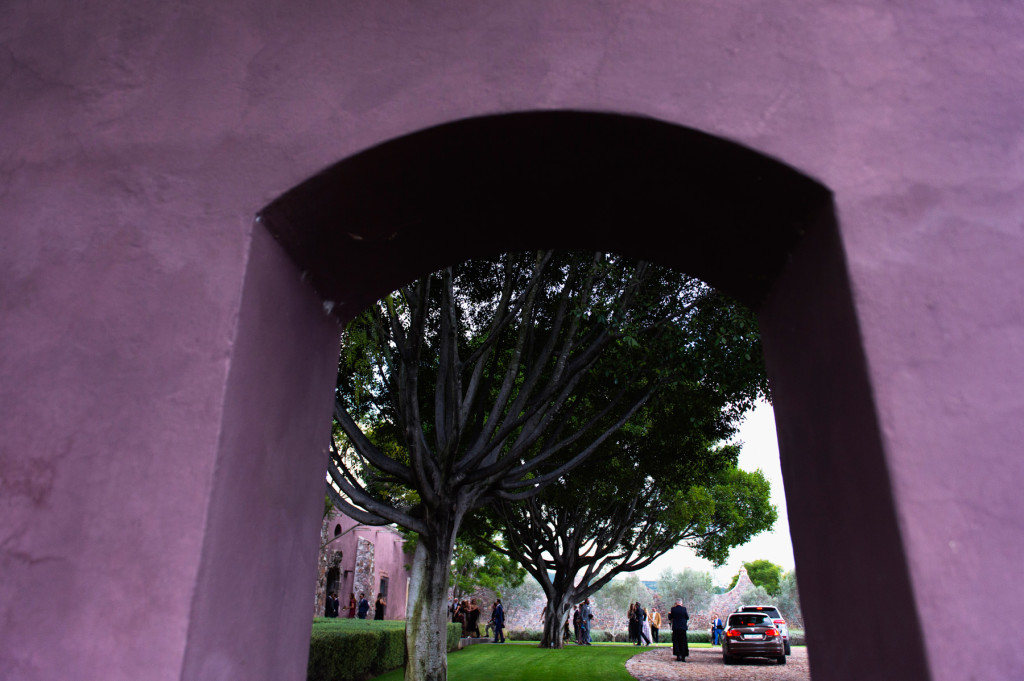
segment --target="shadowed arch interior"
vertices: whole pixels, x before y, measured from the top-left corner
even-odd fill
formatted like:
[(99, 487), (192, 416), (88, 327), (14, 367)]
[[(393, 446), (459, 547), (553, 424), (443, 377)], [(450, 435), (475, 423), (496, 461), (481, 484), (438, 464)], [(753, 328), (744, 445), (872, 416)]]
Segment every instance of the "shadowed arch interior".
[(523, 248), (582, 248), (640, 256), (692, 273), (755, 308), (780, 272), (794, 244), (832, 202), (828, 189), (785, 165), (733, 143), (693, 130), (645, 118), (582, 112), (535, 112), (476, 118), (442, 125), (384, 143), (336, 164), (282, 196), (259, 214), (262, 222), (302, 268), (341, 320), (352, 316), (396, 285), (470, 257)]

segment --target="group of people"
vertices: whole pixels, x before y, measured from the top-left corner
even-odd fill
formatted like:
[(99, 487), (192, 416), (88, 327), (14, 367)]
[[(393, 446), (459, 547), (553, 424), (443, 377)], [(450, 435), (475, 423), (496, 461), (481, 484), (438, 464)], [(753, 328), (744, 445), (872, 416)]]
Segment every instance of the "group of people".
[(659, 632), (662, 622), (660, 614), (652, 607), (649, 612), (641, 606), (640, 602), (636, 602), (630, 605), (627, 615), (628, 623), (628, 637), (630, 642), (636, 645), (648, 645), (659, 642)]
[(594, 616), (592, 607), (588, 598), (575, 607), (572, 617), (573, 627), (575, 634), (575, 638), (577, 645), (591, 645), (591, 627)]
[[(462, 636), (467, 637), (471, 635), (477, 638), (481, 637), (479, 622), (481, 612), (476, 598), (469, 600), (452, 600), (449, 604), (448, 610), (451, 621), (462, 624)], [(492, 628), (494, 632), (493, 643), (505, 643), (505, 638), (504, 634), (505, 622), (504, 610), (500, 598), (493, 603), (489, 619), (485, 626), (485, 636), (490, 637)]]
[[(348, 605), (347, 618), (367, 619), (370, 607), (370, 603), (361, 592), (358, 602), (354, 593), (350, 593), (350, 597)], [(325, 607), (325, 617), (336, 618), (340, 616), (340, 603), (337, 593), (332, 591), (327, 596)], [(374, 620), (384, 620), (386, 606), (386, 598), (382, 593), (378, 593), (374, 608)]]

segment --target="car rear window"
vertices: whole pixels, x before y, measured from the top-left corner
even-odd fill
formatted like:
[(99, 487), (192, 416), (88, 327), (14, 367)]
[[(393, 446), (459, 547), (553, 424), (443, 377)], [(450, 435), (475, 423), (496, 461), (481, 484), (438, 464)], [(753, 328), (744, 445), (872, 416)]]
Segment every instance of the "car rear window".
[(776, 608), (772, 607), (754, 606), (745, 606), (739, 609), (742, 612), (762, 612), (775, 619), (781, 619), (781, 615)]
[(773, 624), (770, 617), (762, 613), (745, 613), (741, 614), (734, 614), (729, 617), (729, 626), (736, 627), (765, 626), (772, 626)]

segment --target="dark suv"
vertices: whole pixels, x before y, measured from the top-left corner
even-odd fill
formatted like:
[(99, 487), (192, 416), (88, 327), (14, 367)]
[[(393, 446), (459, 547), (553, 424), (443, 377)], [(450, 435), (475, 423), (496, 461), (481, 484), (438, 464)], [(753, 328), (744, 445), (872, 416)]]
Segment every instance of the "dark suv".
[(786, 656), (791, 654), (791, 650), (789, 635), (788, 626), (780, 611), (775, 606), (767, 605), (744, 605), (738, 607), (736, 612), (758, 612), (766, 614), (771, 617), (772, 621), (781, 632)]
[(723, 664), (732, 664), (740, 658), (753, 657), (765, 657), (774, 659), (780, 664), (786, 664), (787, 660), (780, 631), (773, 622), (769, 614), (759, 612), (734, 612), (728, 616), (722, 641)]

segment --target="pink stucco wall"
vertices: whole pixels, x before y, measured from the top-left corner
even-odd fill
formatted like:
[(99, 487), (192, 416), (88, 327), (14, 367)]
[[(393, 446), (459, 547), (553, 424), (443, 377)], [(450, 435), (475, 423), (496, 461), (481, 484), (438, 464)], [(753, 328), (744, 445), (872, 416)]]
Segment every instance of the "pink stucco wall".
[[(877, 499), (858, 493), (857, 475), (891, 493), (890, 522), (878, 531), (906, 553), (906, 596), (926, 626), (915, 679), (1014, 678), (1024, 666), (1024, 654), (1012, 639), (990, 636), (991, 611), (1024, 598), (1024, 587), (1005, 576), (1024, 556), (1020, 489), (1024, 459), (1015, 455), (1024, 436), (1024, 238), (1024, 110), (1024, 11), (1019, 4), (971, 0), (821, 2), (808, 0), (599, 3), (578, 2), (294, 3), (275, 1), (205, 3), (19, 1), (5, 3), (0, 39), (0, 377), (0, 678), (165, 679), (302, 678), (331, 382), (330, 351), (336, 331), (299, 271), (251, 221), (258, 210), (314, 172), (382, 141), (439, 123), (483, 114), (541, 109), (583, 109), (650, 116), (743, 143), (813, 176), (834, 193), (838, 229), (824, 264), (849, 273), (853, 306), (834, 315), (846, 344), (837, 357), (858, 358), (847, 382), (865, 386), (843, 428), (830, 429), (841, 395), (817, 404), (798, 391), (777, 405), (787, 486), (805, 490), (789, 504), (801, 582), (832, 559), (818, 543), (821, 519), (792, 509), (816, 509), (811, 474), (824, 475), (841, 502), (870, 509)], [(777, 339), (807, 323), (825, 361), (838, 332), (810, 322), (814, 283), (804, 273), (781, 282), (777, 296), (797, 318), (777, 327)], [(815, 679), (887, 678), (878, 667), (838, 669), (815, 657)], [(842, 593), (814, 589), (812, 601), (870, 600), (881, 573)], [(778, 361), (776, 375), (811, 381), (814, 368)], [(852, 445), (859, 423), (870, 433), (862, 468)], [(875, 566), (870, 553), (857, 558), (865, 573)], [(810, 268), (814, 249), (794, 259)]]
[[(373, 604), (379, 589), (381, 576), (388, 576), (389, 584), (385, 619), (400, 620), (405, 618), (409, 573), (408, 567), (413, 557), (403, 551), (404, 540), (397, 531), (387, 526), (365, 526), (333, 509), (325, 521), (328, 538), (335, 536), (335, 527), (340, 528), (341, 534), (327, 545), (327, 553), (339, 551), (343, 554), (340, 571), (339, 599), (341, 603), (341, 617), (346, 616), (349, 593), (354, 593), (358, 600), (359, 594), (354, 587), (357, 549), (360, 539), (372, 543), (374, 548), (374, 559), (371, 580), (373, 587), (371, 592), (367, 592), (367, 599)], [(318, 608), (316, 615), (323, 616), (322, 608)], [(370, 618), (375, 613), (371, 609)]]

